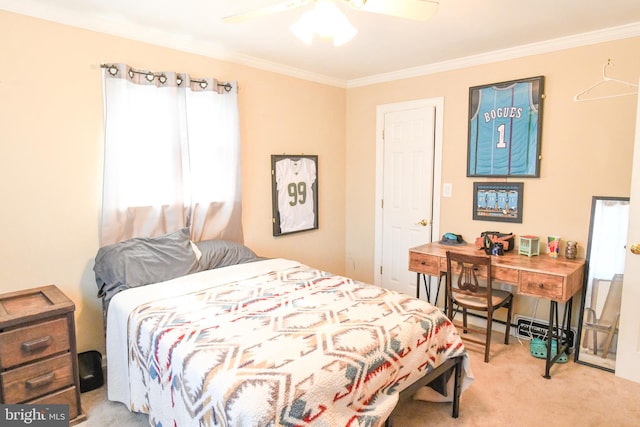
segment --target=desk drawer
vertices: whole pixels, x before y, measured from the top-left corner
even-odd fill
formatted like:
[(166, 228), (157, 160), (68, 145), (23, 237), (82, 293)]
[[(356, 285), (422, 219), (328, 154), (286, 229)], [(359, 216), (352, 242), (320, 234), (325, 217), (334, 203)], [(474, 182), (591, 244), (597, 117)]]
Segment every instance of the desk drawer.
[(494, 283), (504, 283), (514, 285), (519, 285), (519, 271), (513, 268), (509, 268), (497, 267), (493, 266), (492, 271), (493, 279)]
[(440, 274), (440, 257), (432, 255), (427, 255), (414, 252), (410, 252), (409, 269), (411, 271), (432, 276), (438, 277)]
[(540, 297), (557, 300), (562, 299), (563, 293), (563, 277), (559, 276), (522, 271), (521, 274), (521, 281), (519, 289), (520, 293)]
[(40, 358), (64, 351), (69, 350), (69, 344), (68, 327), (66, 318), (60, 318), (56, 320), (43, 322), (20, 328), (14, 329), (0, 333), (0, 368), (5, 369)]
[(52, 391), (74, 384), (71, 355), (69, 353), (31, 364), (14, 369), (2, 373), (2, 389), (5, 403), (20, 403), (30, 399), (36, 398)]

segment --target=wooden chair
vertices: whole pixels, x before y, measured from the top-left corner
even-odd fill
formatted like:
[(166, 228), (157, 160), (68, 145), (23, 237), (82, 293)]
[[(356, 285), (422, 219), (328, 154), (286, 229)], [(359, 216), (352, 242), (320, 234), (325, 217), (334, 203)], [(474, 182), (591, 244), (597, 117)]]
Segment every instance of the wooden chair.
[[(478, 256), (446, 251), (447, 266), (446, 287), (448, 296), (447, 315), (453, 322), (456, 313), (462, 309), (463, 319), (462, 325), (454, 323), (458, 328), (462, 328), (463, 332), (462, 338), (467, 341), (483, 345), (485, 349), (485, 362), (489, 362), (491, 335), (493, 320), (493, 312), (497, 309), (503, 307), (508, 309), (504, 343), (508, 345), (511, 321), (513, 295), (511, 292), (492, 288), (493, 281), (492, 277), (491, 260), (490, 256)], [(487, 327), (483, 328), (467, 325), (467, 310), (487, 312)], [(466, 336), (468, 332), (485, 335), (484, 341), (474, 337)]]

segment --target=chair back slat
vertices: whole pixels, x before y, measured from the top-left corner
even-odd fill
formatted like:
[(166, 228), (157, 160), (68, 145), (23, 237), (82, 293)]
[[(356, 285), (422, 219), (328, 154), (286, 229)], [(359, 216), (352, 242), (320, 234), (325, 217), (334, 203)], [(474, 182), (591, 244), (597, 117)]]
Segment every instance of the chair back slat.
[[(489, 301), (491, 300), (492, 279), (491, 260), (489, 256), (477, 256), (459, 253), (447, 252), (447, 270), (452, 272), (452, 276), (457, 276), (456, 283), (457, 286), (448, 286), (448, 290), (454, 293), (485, 298)], [(453, 277), (449, 280), (454, 281)]]
[(463, 291), (467, 291), (471, 293), (477, 293), (480, 289), (478, 279), (476, 273), (476, 269), (474, 268), (474, 264), (468, 264), (458, 263), (459, 272), (458, 275), (458, 288)]

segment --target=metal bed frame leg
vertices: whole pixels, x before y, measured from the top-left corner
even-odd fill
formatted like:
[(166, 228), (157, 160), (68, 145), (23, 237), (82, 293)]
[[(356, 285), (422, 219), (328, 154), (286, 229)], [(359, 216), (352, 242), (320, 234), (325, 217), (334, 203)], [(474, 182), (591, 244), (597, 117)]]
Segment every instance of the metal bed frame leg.
[[(459, 355), (449, 360), (449, 362), (453, 361), (454, 363), (448, 367), (441, 366), (435, 369), (439, 371), (436, 375), (433, 371), (434, 377), (431, 381), (437, 380), (443, 375), (453, 370), (454, 379), (454, 383), (452, 401), (452, 418), (459, 418), (460, 399), (462, 391), (463, 365), (464, 355)], [(418, 381), (418, 382), (408, 388), (415, 387), (417, 384), (420, 388), (428, 385), (425, 381)], [(384, 427), (393, 427), (388, 417), (384, 423)], [(413, 394), (417, 389), (414, 389), (409, 393)], [(403, 391), (408, 392), (408, 389)]]
[(458, 418), (459, 414), (459, 402), (462, 390), (462, 371), (463, 357), (458, 355), (455, 366), (454, 388), (453, 392), (452, 413), (452, 418)]

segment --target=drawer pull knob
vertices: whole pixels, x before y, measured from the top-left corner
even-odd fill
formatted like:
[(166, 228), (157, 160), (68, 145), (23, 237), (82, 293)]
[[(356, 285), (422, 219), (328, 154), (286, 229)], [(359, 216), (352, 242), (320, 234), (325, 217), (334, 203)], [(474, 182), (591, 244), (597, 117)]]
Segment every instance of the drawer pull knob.
[(26, 389), (32, 389), (39, 388), (51, 384), (55, 379), (55, 374), (52, 372), (36, 377), (26, 381)]
[(421, 261), (421, 265), (426, 265), (426, 262), (425, 261)]
[(542, 289), (544, 288), (544, 283), (539, 283), (538, 286), (541, 290)]
[(51, 344), (51, 337), (49, 336), (44, 337), (25, 342), (22, 343), (21, 347), (23, 351), (28, 352), (32, 352), (43, 349), (47, 347)]

